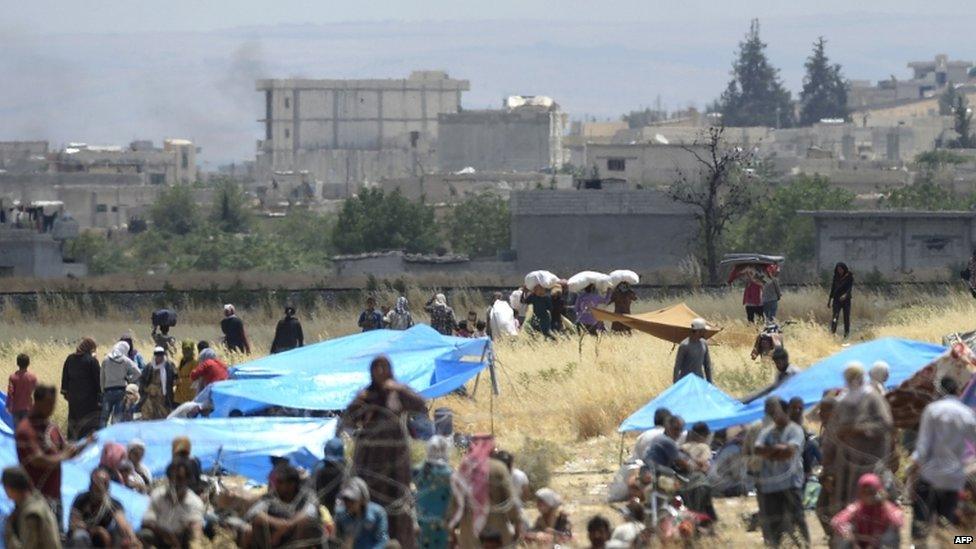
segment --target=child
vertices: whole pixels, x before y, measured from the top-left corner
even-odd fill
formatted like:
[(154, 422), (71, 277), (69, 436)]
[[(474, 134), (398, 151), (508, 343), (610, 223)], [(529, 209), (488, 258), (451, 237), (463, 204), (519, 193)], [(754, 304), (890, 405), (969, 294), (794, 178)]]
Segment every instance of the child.
[(37, 383), (36, 375), (28, 371), (30, 360), (29, 355), (21, 353), (16, 357), (17, 371), (10, 375), (9, 379), (6, 405), (7, 409), (13, 417), (15, 424), (19, 423), (29, 412), (33, 404), (33, 393)]
[(478, 320), (476, 324), (476, 330), (473, 336), (479, 338), (483, 337), (487, 337), (486, 330), (487, 325), (485, 321)]
[(467, 338), (472, 337), (472, 333), (469, 329), (467, 321), (464, 320), (458, 323), (457, 334), (458, 337), (462, 337)]

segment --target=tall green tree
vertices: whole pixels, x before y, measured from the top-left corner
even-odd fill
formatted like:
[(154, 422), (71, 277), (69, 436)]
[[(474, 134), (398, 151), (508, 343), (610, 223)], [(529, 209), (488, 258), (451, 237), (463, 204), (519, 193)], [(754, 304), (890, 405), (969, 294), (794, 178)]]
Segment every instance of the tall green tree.
[(825, 118), (833, 118), (846, 119), (848, 115), (847, 102), (847, 87), (841, 74), (841, 68), (839, 64), (831, 64), (825, 53), (825, 41), (823, 37), (819, 37), (810, 56), (805, 63), (806, 73), (800, 97), (801, 108), (800, 115), (800, 125), (811, 125)]
[(815, 228), (813, 218), (799, 215), (795, 212), (806, 210), (847, 210), (852, 208), (855, 195), (850, 191), (829, 185), (829, 179), (818, 175), (813, 176), (801, 175), (790, 183), (776, 188), (754, 202), (747, 212), (730, 229), (729, 246), (736, 250), (785, 255), (791, 261), (813, 260), (815, 253)]
[(453, 207), (445, 220), (444, 227), (447, 238), (455, 252), (463, 253), (473, 257), (495, 256), (499, 251), (510, 248), (510, 219), (508, 203), (498, 195), (491, 193), (481, 193), (469, 197)]
[(216, 183), (211, 218), (220, 230), (229, 233), (239, 233), (246, 232), (250, 226), (251, 212), (246, 194), (241, 186), (235, 181), (229, 178), (220, 180)]
[(948, 116), (953, 114), (956, 102), (959, 95), (953, 83), (949, 81), (945, 90), (939, 97), (938, 103), (939, 107), (939, 114), (943, 116)]
[(765, 52), (767, 45), (759, 37), (759, 19), (753, 19), (744, 41), (740, 42), (737, 58), (732, 67), (732, 78), (719, 100), (718, 104), (725, 126), (753, 126), (792, 127), (795, 120), (790, 92), (785, 89), (779, 77), (779, 71), (770, 64)]
[(976, 136), (973, 135), (972, 124), (973, 114), (969, 106), (965, 94), (959, 94), (956, 98), (953, 115), (954, 115), (954, 128), (959, 137), (952, 142), (950, 148), (972, 148), (976, 147)]
[(175, 185), (161, 190), (150, 210), (150, 217), (156, 229), (163, 232), (178, 235), (185, 235), (197, 229), (203, 224), (196, 201), (189, 185)]
[(379, 188), (371, 189), (366, 188), (356, 197), (346, 200), (339, 215), (333, 239), (337, 250), (343, 253), (358, 253), (388, 250), (402, 250), (412, 253), (427, 253), (432, 251), (440, 244), (433, 208), (421, 202), (413, 202), (405, 198), (398, 189), (388, 193)]

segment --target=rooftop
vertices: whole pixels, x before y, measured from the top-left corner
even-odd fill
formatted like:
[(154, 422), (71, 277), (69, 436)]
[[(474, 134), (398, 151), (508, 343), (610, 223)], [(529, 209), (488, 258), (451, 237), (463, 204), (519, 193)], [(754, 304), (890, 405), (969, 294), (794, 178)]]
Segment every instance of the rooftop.
[(937, 211), (915, 210), (862, 210), (854, 211), (832, 210), (823, 210), (819, 211), (796, 211), (800, 215), (825, 219), (839, 219), (843, 218), (856, 219), (885, 218), (924, 218), (928, 219), (937, 218), (949, 219), (968, 218), (976, 218), (976, 211)]

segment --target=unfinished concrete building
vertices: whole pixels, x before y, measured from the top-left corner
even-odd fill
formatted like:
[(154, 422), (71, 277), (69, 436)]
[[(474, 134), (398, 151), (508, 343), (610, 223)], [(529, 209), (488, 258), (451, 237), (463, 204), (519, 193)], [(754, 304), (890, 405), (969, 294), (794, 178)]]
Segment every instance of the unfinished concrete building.
[(198, 178), (196, 162), (197, 149), (191, 141), (183, 139), (166, 139), (162, 148), (155, 148), (151, 141), (134, 141), (128, 147), (91, 145), (83, 143), (71, 143), (64, 149), (51, 156), (50, 171), (62, 173), (77, 173), (127, 175), (137, 175), (141, 184), (160, 185), (193, 184)]
[(567, 161), (562, 141), (567, 129), (568, 117), (551, 98), (538, 96), (514, 96), (507, 98), (502, 109), (473, 110), (439, 115), (440, 136), (437, 146), (438, 167), (445, 171), (456, 171), (471, 168), (480, 171), (509, 171), (524, 172), (557, 170)]
[(971, 61), (949, 60), (947, 55), (940, 54), (930, 61), (909, 62), (907, 66), (914, 72), (911, 79), (899, 80), (893, 76), (889, 79), (880, 81), (875, 84), (864, 80), (851, 80), (848, 96), (848, 107), (854, 109), (879, 106), (907, 100), (915, 100), (936, 95), (949, 83), (962, 84), (970, 81), (969, 71), (974, 67)]
[(433, 171), (435, 160), (431, 144), (437, 139), (439, 114), (459, 112), (462, 93), (470, 88), (468, 81), (451, 79), (442, 71), (415, 71), (407, 79), (329, 80), (295, 79), (270, 79), (257, 81), (256, 89), (265, 95), (264, 139), (259, 141), (256, 167), (258, 178), (269, 179), (272, 173), (307, 170), (315, 178), (327, 184), (342, 184), (350, 195), (366, 182), (388, 177), (403, 177)]

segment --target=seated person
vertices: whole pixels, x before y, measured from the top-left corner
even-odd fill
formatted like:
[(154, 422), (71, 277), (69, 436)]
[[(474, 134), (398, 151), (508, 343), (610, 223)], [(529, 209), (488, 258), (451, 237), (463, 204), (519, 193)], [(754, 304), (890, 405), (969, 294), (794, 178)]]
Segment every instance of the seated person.
[(330, 514), (334, 515), (339, 492), (348, 475), (344, 448), (344, 444), (341, 438), (335, 437), (325, 444), (323, 459), (313, 474), (314, 489), (319, 499), (319, 503), (327, 509)]
[(193, 468), (186, 458), (178, 457), (168, 467), (166, 473), (168, 483), (153, 490), (150, 496), (150, 504), (143, 518), (142, 528), (138, 534), (144, 545), (162, 547), (186, 547), (200, 540), (203, 532), (204, 514), (204, 503), (189, 487)]
[(110, 479), (109, 473), (104, 468), (97, 468), (91, 473), (89, 491), (81, 493), (75, 498), (71, 506), (68, 537), (71, 545), (86, 547), (114, 547), (131, 544), (135, 539), (134, 533), (127, 521), (121, 504), (109, 495)]
[(251, 527), (245, 531), (244, 540), (240, 545), (244, 547), (273, 547), (296, 544), (300, 546), (309, 546), (320, 545), (323, 535), (322, 523), (317, 500), (310, 492), (302, 489), (302, 482), (298, 469), (288, 464), (275, 466), (274, 475), (274, 489), (254, 504), (244, 517)]
[(190, 475), (188, 480), (189, 486), (196, 494), (201, 495), (206, 489), (206, 485), (202, 479), (202, 467), (198, 458), (192, 456), (192, 445), (190, 439), (185, 436), (178, 436), (173, 439), (171, 447), (171, 455), (173, 460), (181, 459), (186, 461), (189, 468)]
[(674, 471), (688, 472), (691, 468), (689, 461), (681, 454), (677, 442), (684, 429), (684, 420), (679, 416), (673, 415), (666, 418), (664, 434), (654, 438), (649, 447), (644, 459), (645, 464), (652, 465), (657, 468), (665, 468)]
[(590, 549), (605, 549), (611, 536), (611, 527), (609, 521), (602, 516), (598, 515), (591, 518), (587, 524), (587, 533), (590, 544)]
[(880, 477), (871, 473), (866, 473), (858, 479), (857, 501), (848, 505), (833, 517), (830, 523), (836, 535), (853, 547), (894, 548), (899, 546), (899, 530), (903, 523), (903, 512), (897, 505), (889, 501), (885, 496)]
[(712, 492), (712, 485), (707, 475), (711, 465), (712, 452), (708, 442), (711, 433), (706, 424), (700, 422), (695, 424), (688, 433), (686, 442), (681, 446), (681, 450), (688, 456), (690, 469), (688, 479), (681, 491), (682, 498), (689, 509), (708, 516), (711, 521), (717, 520), (717, 514), (713, 505)]
[(389, 541), (388, 522), (386, 512), (383, 507), (370, 501), (369, 489), (365, 482), (360, 477), (352, 477), (345, 484), (339, 494), (339, 500), (336, 506), (336, 513), (335, 520), (337, 537), (342, 547), (356, 549), (383, 549)]
[(632, 501), (627, 504), (625, 512), (625, 521), (616, 527), (613, 531), (610, 538), (609, 544), (614, 547), (643, 547), (645, 528), (645, 510), (643, 505), (636, 501)]
[(536, 503), (539, 515), (533, 526), (525, 536), (526, 540), (535, 542), (541, 545), (549, 546), (553, 544), (566, 544), (572, 540), (572, 527), (568, 516), (562, 509), (562, 498), (554, 491), (548, 488), (543, 488), (535, 492)]

